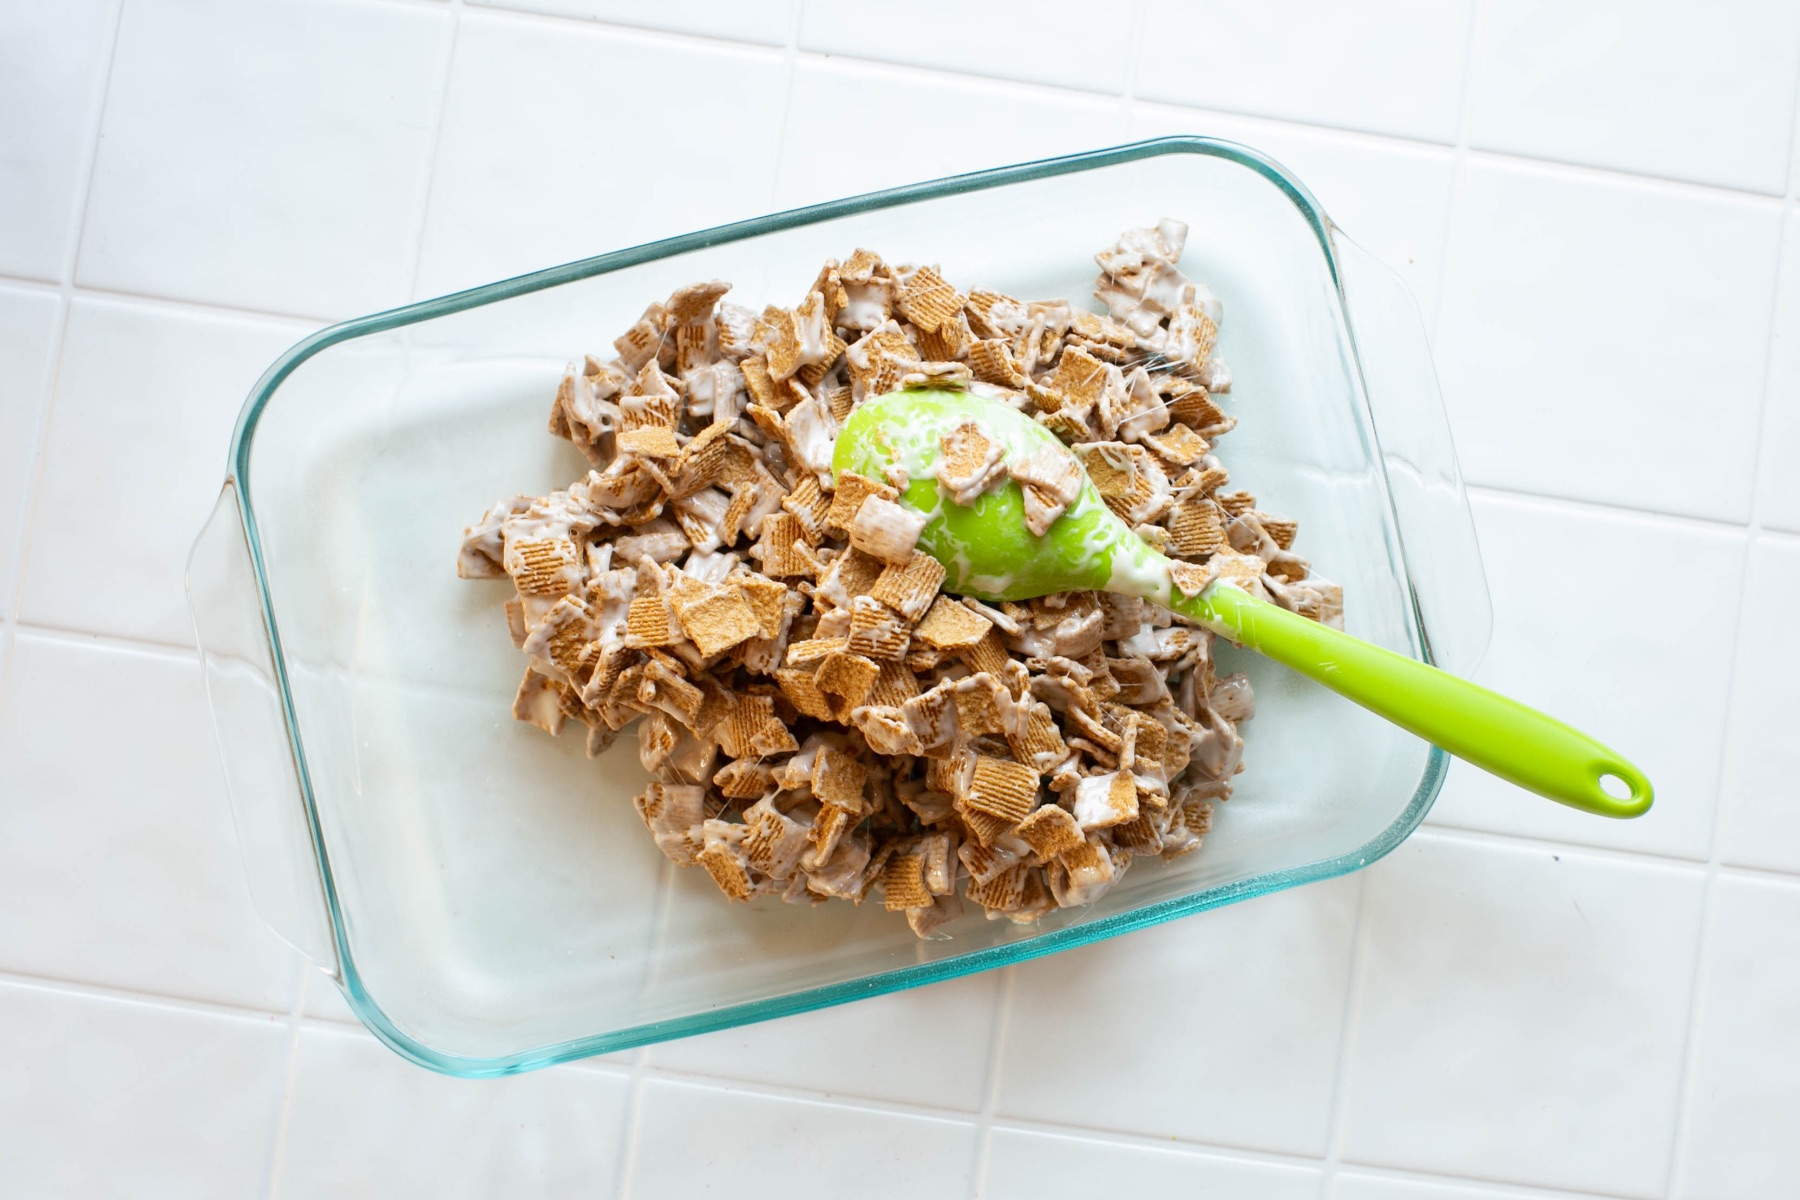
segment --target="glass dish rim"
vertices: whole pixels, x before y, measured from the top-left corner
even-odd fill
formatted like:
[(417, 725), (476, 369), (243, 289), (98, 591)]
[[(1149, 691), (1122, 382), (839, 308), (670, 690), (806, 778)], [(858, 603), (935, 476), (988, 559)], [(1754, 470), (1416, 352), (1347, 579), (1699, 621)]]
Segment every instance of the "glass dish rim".
[[(1386, 856), (1417, 828), (1443, 786), (1450, 758), (1437, 746), (1429, 746), (1424, 772), (1406, 807), (1381, 834), (1347, 854), (1250, 878), (937, 962), (918, 963), (778, 997), (749, 1001), (491, 1058), (446, 1054), (418, 1041), (396, 1027), (364, 987), (350, 946), (317, 810), (267, 577), (250, 484), (250, 451), (261, 415), (285, 379), (304, 362), (333, 345), (502, 300), (713, 246), (881, 209), (1176, 154), (1194, 154), (1226, 159), (1256, 172), (1283, 192), (1306, 219), (1321, 248), (1341, 315), (1356, 344), (1331, 231), (1337, 229), (1307, 188), (1270, 157), (1235, 142), (1200, 136), (1172, 136), (910, 184), (731, 223), (578, 260), (334, 324), (309, 335), (284, 352), (262, 375), (246, 400), (232, 435), (227, 483), (233, 487), (280, 704), (341, 983), (348, 1004), (359, 1020), (390, 1048), (415, 1063), (445, 1074), (467, 1078), (502, 1076), (687, 1036), (787, 1016), (1009, 965), (1150, 927), (1190, 914), (1349, 873)], [(1414, 595), (1409, 610), (1422, 659), (1433, 661)], [(1368, 402), (1362, 363), (1352, 354), (1365, 408)], [(1379, 450), (1379, 435), (1370, 422), (1370, 434)]]

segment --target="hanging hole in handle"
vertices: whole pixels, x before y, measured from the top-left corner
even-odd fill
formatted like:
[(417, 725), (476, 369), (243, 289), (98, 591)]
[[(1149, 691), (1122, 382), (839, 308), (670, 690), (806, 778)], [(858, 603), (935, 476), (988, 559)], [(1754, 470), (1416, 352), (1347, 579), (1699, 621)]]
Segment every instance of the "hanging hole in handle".
[(1598, 782), (1602, 791), (1610, 798), (1615, 800), (1624, 801), (1631, 799), (1633, 790), (1631, 785), (1620, 776), (1608, 772), (1600, 775)]

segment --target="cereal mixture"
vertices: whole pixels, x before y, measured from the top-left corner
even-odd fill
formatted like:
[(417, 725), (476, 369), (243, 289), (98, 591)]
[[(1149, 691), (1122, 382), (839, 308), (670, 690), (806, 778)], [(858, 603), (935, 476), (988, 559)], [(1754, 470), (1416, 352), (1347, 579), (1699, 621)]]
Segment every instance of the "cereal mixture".
[[(834, 436), (859, 402), (908, 386), (960, 387), (1006, 400), (1074, 446), (1109, 508), (1176, 561), (1176, 583), (1190, 593), (1221, 577), (1312, 618), (1341, 624), (1341, 594), (1292, 550), (1296, 523), (1258, 510), (1253, 496), (1229, 486), (1212, 444), (1236, 424), (1214, 399), (1231, 388), (1228, 368), (1212, 354), (1221, 305), (1177, 268), (1187, 227), (1169, 220), (1127, 233), (1096, 257), (1104, 317), (1061, 300), (1028, 303), (988, 289), (958, 290), (932, 266), (892, 265), (865, 249), (825, 266), (796, 307), (753, 310), (725, 301), (728, 283), (696, 283), (649, 307), (607, 358), (571, 367), (556, 393), (549, 429), (582, 450), (594, 469), (562, 492), (501, 501), (467, 531), (457, 567), (464, 578), (510, 578), (518, 593), (504, 607), (513, 642), (529, 656), (514, 715), (555, 735), (571, 718), (586, 727), (589, 754), (598, 754), (633, 720), (650, 784), (635, 802), (658, 847), (679, 864), (698, 864), (733, 901), (774, 893), (791, 902), (879, 898), (925, 937), (973, 905), (1018, 923), (1099, 898), (1139, 855), (1171, 859), (1197, 849), (1242, 759), (1236, 724), (1253, 713), (1249, 681), (1213, 672), (1212, 633), (1137, 599), (1084, 591), (995, 605), (939, 593), (944, 568), (914, 547), (921, 521), (895, 503), (902, 481), (831, 473)], [(939, 484), (962, 504), (1010, 478), (1020, 481), (1033, 530), (1047, 529), (1080, 488), (1066, 466), (1005, 460), (987, 445), (947, 445)]]

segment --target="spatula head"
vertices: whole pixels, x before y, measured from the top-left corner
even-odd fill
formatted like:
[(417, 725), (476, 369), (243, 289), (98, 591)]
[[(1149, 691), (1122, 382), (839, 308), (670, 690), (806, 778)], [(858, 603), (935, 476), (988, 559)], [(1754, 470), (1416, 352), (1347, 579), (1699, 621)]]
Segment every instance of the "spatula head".
[(1068, 447), (1046, 428), (1002, 401), (961, 390), (922, 388), (895, 392), (861, 404), (852, 413), (834, 448), (833, 468), (885, 482), (897, 480), (896, 466), (905, 472), (900, 504), (928, 519), (917, 545), (947, 568), (944, 590), (987, 600), (1021, 600), (1067, 590), (1112, 590), (1150, 597), (1168, 594), (1166, 562), (1108, 509), (1084, 471), (1079, 498), (1039, 537), (1027, 528), (1021, 484), (1009, 478), (962, 506), (937, 479), (944, 437), (969, 421), (1002, 447), (1010, 463), (1043, 451), (1074, 457)]

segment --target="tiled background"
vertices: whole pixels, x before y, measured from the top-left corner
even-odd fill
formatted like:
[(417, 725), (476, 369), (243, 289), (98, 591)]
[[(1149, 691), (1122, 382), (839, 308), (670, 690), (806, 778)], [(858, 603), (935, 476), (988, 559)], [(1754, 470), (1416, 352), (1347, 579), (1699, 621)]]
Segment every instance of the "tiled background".
[[(922, 1196), (1192, 1195), (1353, 1200), (1800, 1196), (1800, 527), (1800, 158), (1795, 152), (1800, 9), (1792, 0), (1389, 0), (1383, 2), (836, 0), (5, 0), (0, 22), (0, 1193), (9, 1196)], [(232, 419), (250, 383), (278, 351), (321, 322), (700, 226), (882, 185), (1172, 132), (1213, 133), (1266, 148), (1309, 182), (1344, 227), (1405, 274), (1425, 308), (1487, 558), (1497, 622), (1485, 678), (1636, 753), (1662, 788), (1652, 816), (1624, 826), (1578, 817), (1458, 769), (1424, 831), (1369, 871), (989, 976), (504, 1082), (454, 1083), (403, 1064), (351, 1024), (329, 987), (259, 926), (240, 875), (181, 596), (182, 557), (212, 500)], [(1095, 1043), (1099, 1013), (1127, 1014)]]

